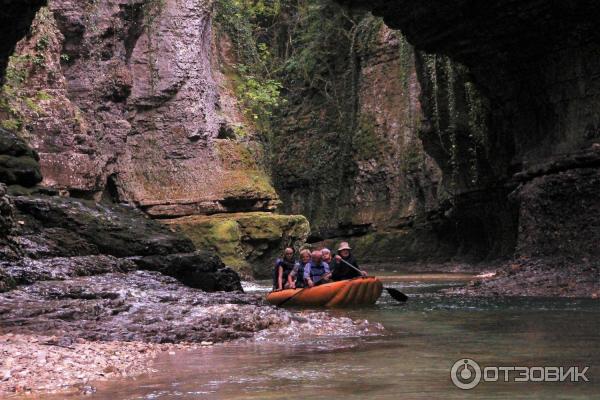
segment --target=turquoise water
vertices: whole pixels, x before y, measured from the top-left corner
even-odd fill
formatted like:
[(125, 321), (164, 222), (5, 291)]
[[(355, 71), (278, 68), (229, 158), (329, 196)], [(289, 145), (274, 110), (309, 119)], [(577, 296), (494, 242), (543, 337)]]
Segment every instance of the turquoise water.
[[(316, 336), (293, 340), (245, 341), (162, 357), (155, 363), (158, 373), (136, 379), (97, 384), (98, 392), (90, 398), (97, 399), (414, 399), (507, 399), (583, 399), (600, 398), (600, 302), (581, 299), (546, 299), (494, 298), (488, 299), (446, 296), (438, 293), (440, 289), (463, 284), (446, 276), (427, 275), (393, 280), (385, 285), (398, 288), (412, 297), (406, 305), (399, 305), (385, 293), (376, 306), (364, 309), (328, 311), (334, 315), (380, 323), (385, 329), (381, 333), (368, 336)], [(452, 386), (450, 370), (454, 362), (467, 356), (483, 365), (516, 366), (590, 366), (587, 383), (482, 383), (473, 390), (465, 391)], [(249, 288), (256, 291), (266, 291), (266, 283)]]

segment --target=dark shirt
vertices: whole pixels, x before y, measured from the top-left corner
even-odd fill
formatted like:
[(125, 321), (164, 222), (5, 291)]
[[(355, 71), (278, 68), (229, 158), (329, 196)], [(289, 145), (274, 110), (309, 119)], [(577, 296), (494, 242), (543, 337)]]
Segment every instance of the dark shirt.
[[(337, 262), (337, 260), (332, 271), (332, 281), (338, 281), (356, 278), (362, 276), (358, 271), (344, 263), (343, 261)], [(347, 262), (359, 269), (360, 269), (358, 263), (352, 254), (349, 257), (344, 259)]]
[(275, 267), (273, 273), (273, 288), (277, 290), (278, 286), (279, 267), (283, 268), (282, 284), (285, 286), (289, 274), (294, 270), (295, 270), (298, 263), (292, 259), (291, 261), (284, 259), (277, 259), (275, 263)]

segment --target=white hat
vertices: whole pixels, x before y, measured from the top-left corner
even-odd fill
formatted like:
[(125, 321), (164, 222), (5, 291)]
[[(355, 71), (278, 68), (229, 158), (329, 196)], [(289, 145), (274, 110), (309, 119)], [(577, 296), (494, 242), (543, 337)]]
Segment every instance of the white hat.
[(341, 242), (339, 246), (337, 251), (347, 250), (351, 250), (351, 247), (350, 247), (348, 242)]

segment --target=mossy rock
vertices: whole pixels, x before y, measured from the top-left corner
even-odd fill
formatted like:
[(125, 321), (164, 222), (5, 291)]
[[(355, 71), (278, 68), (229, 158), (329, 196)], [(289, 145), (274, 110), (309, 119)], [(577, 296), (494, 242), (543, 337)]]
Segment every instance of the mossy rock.
[(251, 212), (247, 213), (216, 214), (209, 216), (191, 216), (165, 221), (169, 225), (178, 229), (191, 240), (200, 249), (213, 250), (223, 259), (224, 263), (247, 277), (266, 278), (270, 276), (272, 263), (285, 247), (289, 246), (300, 247), (305, 241), (310, 231), (309, 223), (304, 216), (294, 215), (282, 215), (265, 212)]

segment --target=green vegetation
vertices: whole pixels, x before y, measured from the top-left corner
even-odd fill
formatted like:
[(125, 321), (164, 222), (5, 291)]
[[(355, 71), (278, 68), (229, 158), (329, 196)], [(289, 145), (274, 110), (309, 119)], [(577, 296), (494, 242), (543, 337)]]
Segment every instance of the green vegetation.
[(451, 178), (446, 188), (453, 194), (458, 188), (477, 184), (479, 179), (479, 159), (485, 156), (487, 150), (487, 120), (489, 113), (489, 105), (486, 99), (480, 94), (471, 80), (468, 69), (444, 56), (419, 53), (424, 77), (422, 84), (424, 95), (427, 99), (424, 106), (429, 108), (429, 113), (432, 117), (432, 127), (447, 158)]
[[(346, 111), (351, 100), (344, 97), (337, 81), (346, 81), (349, 85), (353, 84), (351, 75), (344, 78), (345, 74), (354, 72), (346, 67), (354, 62), (356, 48), (365, 48), (373, 40), (374, 34), (381, 25), (381, 20), (372, 17), (365, 22), (348, 14), (345, 9), (329, 1), (317, 0), (217, 0), (215, 18), (222, 32), (227, 34), (233, 43), (237, 63), (234, 67), (235, 90), (248, 114), (264, 132), (270, 130), (272, 118), (286, 109), (287, 100), (295, 101), (295, 93), (301, 96), (314, 91), (331, 106), (335, 107), (339, 121), (347, 121)], [(365, 40), (354, 45), (354, 40), (360, 32), (364, 32)]]
[(266, 24), (278, 17), (281, 10), (281, 1), (273, 1), (217, 0), (215, 4), (216, 10), (215, 18), (222, 31), (228, 35), (234, 46), (237, 64), (233, 68), (236, 95), (244, 106), (247, 115), (260, 127), (267, 129), (269, 125), (269, 119), (273, 114), (273, 110), (281, 104), (280, 93), (282, 85), (275, 75), (276, 62), (267, 44), (261, 40), (262, 24)]
[(11, 131), (19, 131), (21, 128), (22, 122), (18, 119), (14, 118), (11, 118), (0, 121), (0, 125), (5, 129)]
[(352, 139), (353, 151), (357, 160), (367, 160), (372, 159), (381, 154), (384, 143), (383, 139), (376, 133), (374, 118), (367, 115), (360, 115), (359, 122)]

